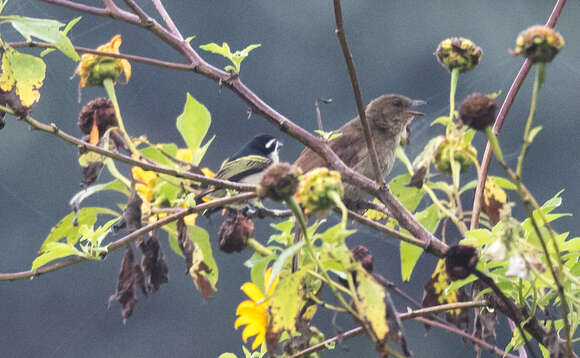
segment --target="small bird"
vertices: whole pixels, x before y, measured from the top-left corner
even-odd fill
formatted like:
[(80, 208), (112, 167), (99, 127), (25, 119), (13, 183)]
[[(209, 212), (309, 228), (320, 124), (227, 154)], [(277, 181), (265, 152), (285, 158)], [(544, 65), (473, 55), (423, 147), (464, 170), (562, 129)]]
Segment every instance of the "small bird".
[[(240, 150), (224, 161), (214, 178), (250, 184), (259, 184), (265, 170), (271, 165), (279, 162), (279, 149), (283, 144), (276, 138), (267, 134), (262, 134), (255, 137), (243, 146)], [(218, 197), (223, 197), (226, 191), (222, 189), (208, 189), (197, 196), (195, 201), (199, 202), (201, 198), (205, 196)]]
[[(412, 100), (406, 96), (394, 94), (384, 94), (370, 102), (365, 109), (365, 114), (370, 127), (370, 132), (375, 144), (381, 173), (385, 176), (389, 174), (393, 166), (395, 158), (395, 151), (399, 144), (401, 135), (413, 117), (423, 115), (423, 113), (412, 110), (412, 107), (426, 103), (420, 100)], [(341, 134), (338, 138), (331, 140), (329, 145), (348, 167), (374, 180), (374, 170), (369, 154), (361, 122), (358, 116), (348, 122), (336, 131)], [(306, 172), (318, 167), (327, 167), (325, 160), (309, 148), (305, 148), (294, 164)], [(364, 197), (364, 191), (346, 182), (344, 196), (346, 204), (354, 205)]]

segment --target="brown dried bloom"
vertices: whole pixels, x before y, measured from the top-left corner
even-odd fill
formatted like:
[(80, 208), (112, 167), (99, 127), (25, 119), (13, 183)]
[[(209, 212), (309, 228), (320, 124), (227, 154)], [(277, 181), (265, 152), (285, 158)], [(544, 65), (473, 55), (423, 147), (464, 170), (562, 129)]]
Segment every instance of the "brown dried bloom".
[(300, 168), (293, 166), (288, 163), (279, 163), (269, 167), (264, 174), (257, 192), (260, 198), (270, 198), (276, 201), (283, 201), (294, 195), (297, 189), (300, 180), (301, 172)]
[(494, 122), (497, 112), (498, 106), (494, 99), (489, 96), (478, 93), (473, 93), (466, 98), (460, 107), (459, 116), (463, 124), (469, 126), (469, 127), (479, 131), (483, 130)]
[(221, 226), (218, 235), (219, 239), (218, 243), (221, 250), (226, 253), (239, 252), (243, 250), (246, 247), (248, 239), (254, 237), (254, 224), (252, 220), (243, 214), (236, 212), (231, 212)]

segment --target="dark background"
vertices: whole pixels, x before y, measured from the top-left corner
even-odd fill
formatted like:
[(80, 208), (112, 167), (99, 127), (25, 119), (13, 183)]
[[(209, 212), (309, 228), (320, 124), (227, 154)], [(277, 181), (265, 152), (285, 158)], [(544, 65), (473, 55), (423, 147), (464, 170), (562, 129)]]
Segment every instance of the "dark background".
[[(4, 357), (213, 357), (230, 350), (241, 356), (241, 331), (233, 331), (235, 308), (244, 297), (238, 286), (249, 279), (249, 272), (239, 268), (250, 252), (227, 256), (215, 250), (220, 270), (219, 292), (205, 302), (184, 273), (183, 260), (172, 253), (164, 242), (171, 281), (152, 297), (141, 298), (134, 314), (123, 327), (117, 305), (107, 312), (106, 301), (114, 291), (123, 250), (111, 253), (104, 262), (87, 262), (31, 280), (0, 283), (0, 345)], [(345, 1), (343, 7), (347, 34), (366, 102), (383, 93), (394, 92), (430, 102), (422, 108), (427, 118), (414, 121), (412, 144), (406, 151), (413, 159), (427, 140), (442, 129), (429, 126), (430, 121), (448, 112), (449, 76), (432, 55), (439, 41), (450, 36), (465, 36), (484, 49), (483, 61), (475, 70), (460, 76), (457, 102), (473, 91), (488, 93), (503, 90), (502, 99), (524, 59), (507, 54), (519, 32), (532, 24), (545, 23), (554, 1), (539, 0), (499, 1)], [(311, 130), (316, 129), (314, 102), (317, 97), (333, 98), (333, 103), (322, 108), (325, 127), (332, 130), (354, 116), (355, 108), (350, 83), (334, 31), (332, 1), (165, 1), (168, 10), (185, 36), (196, 35), (193, 48), (206, 43), (227, 41), (234, 50), (252, 43), (262, 43), (242, 65), (241, 78), (270, 105), (295, 122)], [(49, 229), (70, 211), (67, 201), (77, 190), (81, 179), (75, 148), (50, 135), (28, 131), (25, 125), (9, 118), (5, 129), (0, 132), (0, 272), (27, 270)], [(209, 135), (218, 135), (203, 163), (213, 168), (257, 132), (279, 134), (285, 143), (281, 159), (292, 162), (303, 147), (256, 116), (246, 120), (247, 107), (236, 95), (197, 75), (134, 63), (130, 84), (116, 87), (126, 125), (132, 135), (146, 134), (153, 142), (182, 142), (174, 124), (183, 107), (186, 91), (208, 107), (213, 120)], [(580, 71), (580, 3), (569, 1), (557, 26), (567, 42), (564, 50), (547, 68), (547, 80), (540, 96), (534, 124), (545, 126), (530, 150), (523, 179), (541, 203), (565, 187), (563, 211), (579, 213), (578, 158)], [(93, 48), (109, 40), (116, 33), (123, 34), (122, 52), (181, 62), (182, 58), (147, 31), (105, 18), (93, 17), (30, 0), (10, 1), (3, 13), (56, 19), (66, 22), (80, 14), (84, 18), (70, 33), (74, 44)], [(69, 133), (81, 135), (75, 123), (82, 104), (77, 103), (78, 79), (68, 80), (77, 65), (57, 52), (46, 56), (48, 69), (42, 96), (32, 116), (43, 122), (53, 122)], [(416, 357), (431, 356), (463, 357), (472, 355), (472, 346), (455, 336), (433, 329), (426, 337), (422, 325), (406, 322), (407, 339)], [(508, 161), (514, 167), (528, 110), (532, 79), (527, 78), (499, 138)], [(400, 274), (397, 242), (365, 228), (350, 242), (367, 244), (375, 252), (375, 270), (398, 282)], [(347, 357), (376, 355), (366, 338), (360, 336), (325, 356)], [(413, 277), (416, 283), (401, 286), (418, 299), (436, 260), (423, 256)], [(580, 226), (574, 218), (564, 218), (555, 228), (577, 234)], [(90, 205), (109, 205), (116, 196), (103, 194), (91, 200)], [(83, 103), (104, 93), (104, 89), (83, 89)], [(4, 40), (21, 40), (7, 24), (0, 28)], [(214, 238), (220, 221), (199, 221)], [(264, 241), (272, 231), (265, 224), (258, 225), (257, 238)], [(221, 68), (227, 63), (218, 56), (202, 53), (204, 57)], [(332, 336), (328, 315), (316, 322)], [(505, 329), (498, 334), (498, 342), (503, 348), (507, 341)], [(342, 329), (353, 327), (349, 319), (339, 320)], [(152, 15), (155, 9), (146, 1), (139, 1)], [(475, 139), (481, 154), (484, 142), (480, 135)], [(399, 162), (393, 173), (404, 171)], [(496, 166), (491, 172), (501, 174)]]

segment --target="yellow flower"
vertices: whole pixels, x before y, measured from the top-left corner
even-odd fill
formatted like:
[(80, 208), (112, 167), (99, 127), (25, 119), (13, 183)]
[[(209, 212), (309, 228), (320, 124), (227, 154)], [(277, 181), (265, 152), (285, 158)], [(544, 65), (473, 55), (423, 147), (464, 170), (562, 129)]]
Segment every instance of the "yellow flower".
[[(241, 286), (241, 290), (251, 299), (243, 301), (239, 304), (236, 310), (237, 319), (234, 324), (234, 328), (236, 329), (243, 325), (247, 326), (242, 330), (242, 336), (244, 344), (249, 337), (256, 336), (252, 344), (252, 350), (254, 350), (264, 342), (268, 320), (268, 310), (269, 302), (255, 283), (247, 282)], [(267, 296), (272, 295), (280, 277), (276, 278), (267, 291)], [(271, 273), (271, 267), (266, 271), (264, 283), (267, 284), (269, 281)]]
[(157, 174), (152, 171), (146, 171), (139, 167), (132, 167), (131, 171), (133, 179), (137, 182), (135, 188), (142, 198), (148, 202), (152, 202), (153, 198), (153, 191), (157, 178)]
[[(115, 81), (124, 73), (127, 83), (131, 76), (131, 66), (128, 60), (92, 54), (84, 54), (75, 72), (80, 77), (80, 81), (79, 85), (81, 88), (87, 86), (101, 86), (105, 78), (111, 78)], [(121, 35), (117, 33), (109, 42), (98, 47), (96, 51), (119, 54), (119, 48), (122, 42)]]

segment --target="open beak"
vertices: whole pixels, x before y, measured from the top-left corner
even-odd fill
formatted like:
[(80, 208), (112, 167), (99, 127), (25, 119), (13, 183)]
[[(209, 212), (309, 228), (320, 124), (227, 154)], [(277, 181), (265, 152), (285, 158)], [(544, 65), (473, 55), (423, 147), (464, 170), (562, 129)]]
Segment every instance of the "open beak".
[[(422, 105), (426, 104), (426, 102), (422, 100), (412, 100), (411, 107), (421, 106)], [(416, 111), (410, 110), (408, 112), (410, 116), (423, 116), (424, 114), (424, 113)]]

